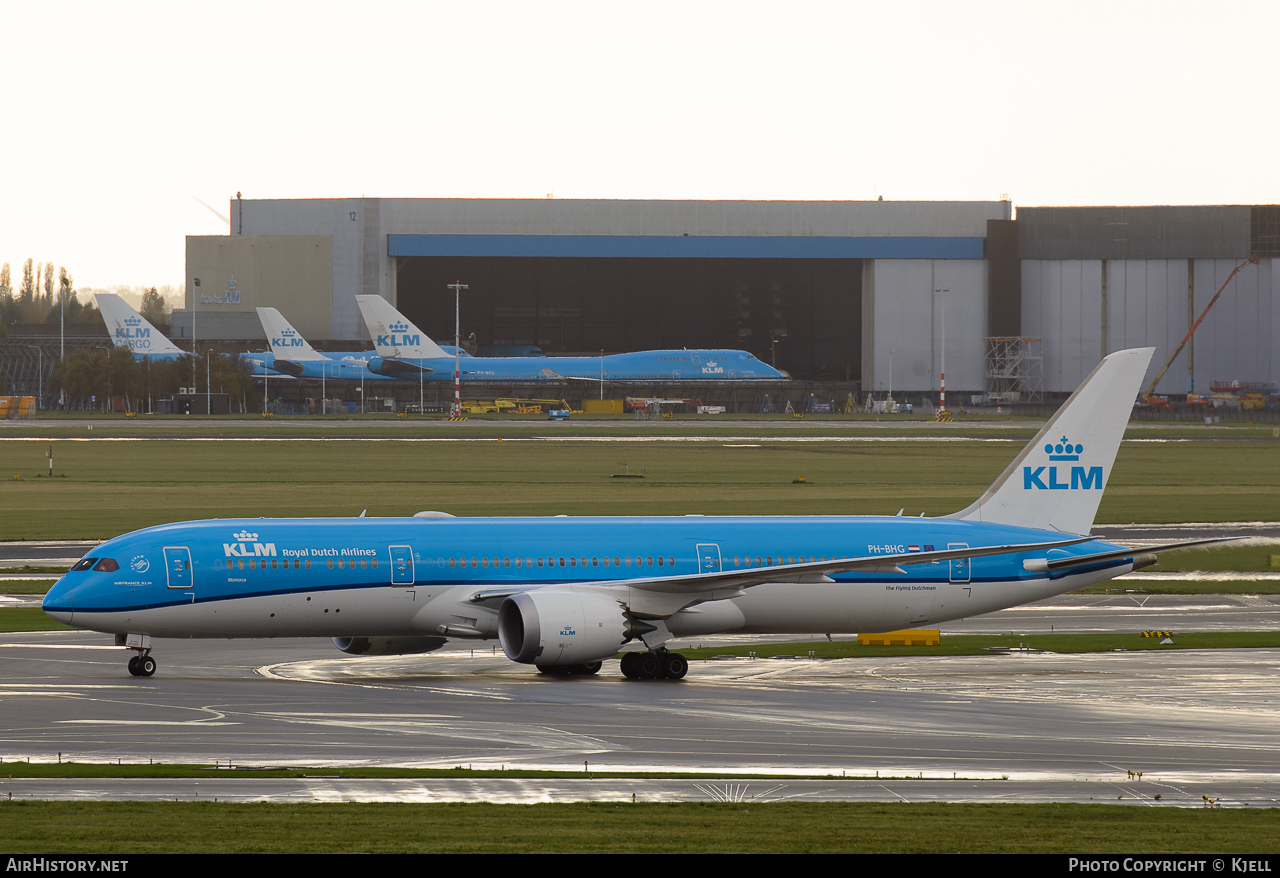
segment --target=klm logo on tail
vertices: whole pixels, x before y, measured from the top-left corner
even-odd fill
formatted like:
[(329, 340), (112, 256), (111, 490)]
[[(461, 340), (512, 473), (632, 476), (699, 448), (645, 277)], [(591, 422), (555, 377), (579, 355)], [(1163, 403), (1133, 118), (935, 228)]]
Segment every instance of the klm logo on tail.
[(151, 332), (149, 327), (143, 327), (141, 318), (135, 317), (127, 317), (124, 321), (124, 327), (116, 326), (115, 335), (118, 343), (122, 342), (134, 351), (150, 349), (151, 344), (150, 336)]
[(273, 347), (300, 347), (305, 346), (306, 342), (292, 329), (284, 329), (280, 337), (271, 339), (271, 343)]
[(389, 334), (377, 336), (377, 346), (401, 347), (416, 346), (421, 344), (420, 335), (408, 333), (409, 324), (397, 321), (389, 326)]
[[(1103, 490), (1103, 466), (1070, 466), (1067, 480), (1068, 467), (1052, 464), (1038, 467), (1023, 466), (1023, 490), (1083, 490), (1088, 489)], [(1078, 462), (1084, 450), (1083, 444), (1072, 444), (1065, 436), (1055, 444), (1045, 444), (1044, 449), (1050, 462)]]

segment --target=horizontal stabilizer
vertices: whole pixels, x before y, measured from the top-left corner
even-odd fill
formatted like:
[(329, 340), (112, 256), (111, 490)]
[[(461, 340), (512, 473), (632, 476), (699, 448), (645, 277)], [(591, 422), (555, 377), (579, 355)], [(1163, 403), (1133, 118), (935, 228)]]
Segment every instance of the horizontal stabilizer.
[(1154, 563), (1154, 555), (1163, 552), (1234, 541), (1235, 538), (1214, 538), (1139, 548), (1133, 548), (1081, 556), (1074, 556), (1051, 559), (1029, 559), (1023, 562), (1023, 567), (1030, 572), (1055, 572), (1075, 569), (1127, 558), (1139, 559), (1144, 555), (1153, 556), (1147, 564), (1135, 564), (1135, 568)]

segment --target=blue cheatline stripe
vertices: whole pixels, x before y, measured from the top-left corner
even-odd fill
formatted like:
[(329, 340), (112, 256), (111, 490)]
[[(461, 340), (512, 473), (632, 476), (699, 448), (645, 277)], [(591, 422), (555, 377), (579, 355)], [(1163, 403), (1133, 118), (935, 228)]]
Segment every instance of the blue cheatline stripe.
[(983, 238), (960, 237), (789, 237), (544, 235), (442, 235), (388, 234), (388, 256), (437, 256), (643, 258), (785, 258), (805, 259), (884, 258), (983, 259)]

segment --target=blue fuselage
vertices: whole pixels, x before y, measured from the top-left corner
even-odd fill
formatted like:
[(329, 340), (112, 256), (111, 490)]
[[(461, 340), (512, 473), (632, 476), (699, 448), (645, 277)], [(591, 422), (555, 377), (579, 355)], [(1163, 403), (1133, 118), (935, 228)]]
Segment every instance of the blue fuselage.
[(403, 635), (433, 633), (460, 618), (482, 633), (491, 633), (493, 620), (469, 599), (485, 589), (525, 590), (553, 586), (625, 586), (628, 581), (777, 567), (781, 581), (749, 588), (730, 600), (743, 614), (731, 629), (831, 632), (884, 630), (980, 613), (1033, 600), (1117, 575), (1130, 561), (1114, 561), (1066, 574), (1033, 573), (1023, 568), (1024, 559), (1091, 554), (1116, 548), (1096, 541), (1059, 549), (919, 564), (823, 577), (797, 577), (797, 565), (831, 559), (974, 547), (1051, 542), (1061, 534), (957, 520), (862, 517), (687, 517), (627, 518), (475, 518), (223, 520), (182, 523), (146, 529), (101, 544), (50, 590), (43, 605), (49, 614), (78, 627), (169, 636)]

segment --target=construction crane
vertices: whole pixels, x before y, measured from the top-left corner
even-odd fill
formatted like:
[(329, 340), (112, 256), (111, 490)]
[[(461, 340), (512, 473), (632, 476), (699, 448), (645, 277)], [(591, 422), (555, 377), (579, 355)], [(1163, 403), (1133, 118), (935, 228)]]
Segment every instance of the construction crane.
[(1247, 265), (1260, 263), (1260, 256), (1255, 253), (1234, 268), (1217, 292), (1210, 301), (1199, 317), (1190, 328), (1180, 343), (1160, 370), (1144, 395), (1144, 402), (1154, 398), (1156, 387), (1173, 362), (1182, 351), (1202, 321), (1237, 273)]

